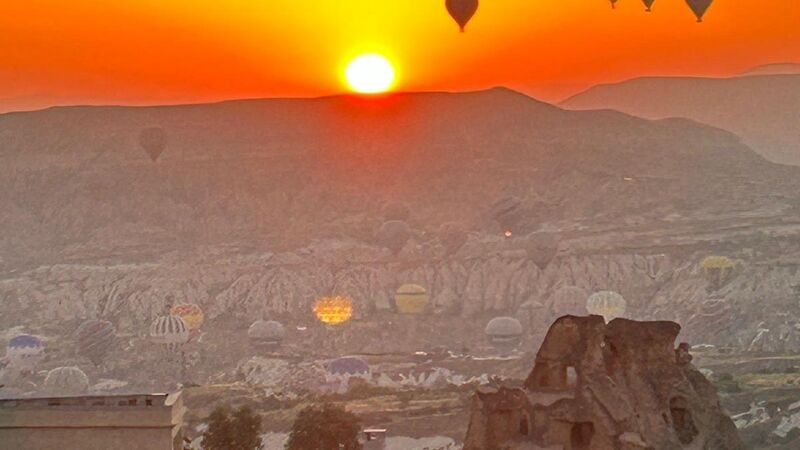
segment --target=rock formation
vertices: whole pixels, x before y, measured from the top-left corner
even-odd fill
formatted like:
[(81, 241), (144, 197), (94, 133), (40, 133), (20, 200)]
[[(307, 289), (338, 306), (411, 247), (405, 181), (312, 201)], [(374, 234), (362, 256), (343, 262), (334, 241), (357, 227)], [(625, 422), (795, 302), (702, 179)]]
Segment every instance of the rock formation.
[(607, 325), (600, 316), (578, 317), (565, 315), (552, 325), (537, 355), (534, 368), (522, 387), (494, 386), (480, 389), (474, 397), (465, 450), (486, 450), (560, 448), (572, 450), (583, 449), (743, 449), (734, 424), (721, 408), (715, 389), (691, 364), (687, 345), (674, 346), (681, 327), (673, 322), (641, 322), (617, 318)]

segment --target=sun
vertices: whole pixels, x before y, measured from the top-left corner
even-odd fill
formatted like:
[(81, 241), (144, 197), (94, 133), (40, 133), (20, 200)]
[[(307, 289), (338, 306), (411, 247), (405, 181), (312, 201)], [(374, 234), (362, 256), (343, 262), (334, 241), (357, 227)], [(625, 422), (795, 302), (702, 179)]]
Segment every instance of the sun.
[(381, 55), (372, 53), (361, 55), (352, 60), (347, 66), (345, 72), (345, 77), (347, 82), (352, 90), (358, 93), (367, 94), (376, 94), (388, 92), (393, 87), (395, 80), (395, 69), (389, 60)]

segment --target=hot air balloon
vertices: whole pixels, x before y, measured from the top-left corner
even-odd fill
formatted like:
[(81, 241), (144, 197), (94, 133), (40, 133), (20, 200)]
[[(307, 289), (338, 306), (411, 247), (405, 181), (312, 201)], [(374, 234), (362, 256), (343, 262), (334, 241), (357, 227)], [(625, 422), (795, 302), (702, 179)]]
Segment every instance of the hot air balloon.
[(83, 323), (77, 330), (77, 346), (78, 354), (88, 358), (95, 366), (99, 366), (103, 361), (114, 342), (115, 336), (115, 327), (109, 322), (104, 320), (90, 319)]
[(202, 325), (204, 321), (204, 313), (200, 306), (193, 304), (179, 304), (171, 308), (169, 314), (180, 317), (185, 323), (190, 332), (198, 330)]
[(542, 271), (546, 268), (558, 252), (559, 244), (559, 236), (553, 233), (543, 232), (536, 232), (527, 236), (524, 245), (529, 257)]
[(166, 147), (167, 140), (166, 138), (166, 134), (162, 128), (158, 127), (150, 127), (142, 130), (139, 135), (139, 144), (153, 162), (156, 162)]
[(151, 324), (149, 335), (152, 341), (157, 344), (161, 345), (169, 352), (175, 352), (181, 349), (184, 344), (189, 340), (190, 335), (189, 330), (182, 318), (172, 315), (157, 317)]
[(410, 228), (406, 222), (394, 220), (385, 222), (380, 228), (377, 234), (377, 240), (380, 245), (389, 249), (396, 254), (403, 248), (411, 236), (411, 232)]
[(585, 290), (575, 286), (563, 286), (556, 290), (549, 300), (551, 311), (555, 319), (568, 315), (579, 316), (583, 316), (587, 315), (586, 304), (586, 300), (589, 295)]
[(9, 366), (21, 370), (30, 371), (34, 369), (39, 362), (44, 358), (44, 345), (40, 339), (34, 336), (28, 335), (18, 335), (10, 340), (7, 345), (6, 354), (9, 361)]
[(500, 225), (501, 229), (506, 232), (508, 237), (512, 234), (522, 215), (522, 200), (514, 196), (507, 196), (493, 203), (489, 210), (489, 214), (490, 218)]
[(651, 8), (655, 0), (643, 0), (643, 2), (646, 7), (646, 11), (649, 12), (651, 11)]
[(701, 264), (705, 277), (708, 282), (710, 289), (717, 290), (724, 286), (730, 278), (731, 275), (735, 266), (734, 262), (729, 257), (712, 255), (712, 256), (705, 257)]
[(395, 302), (398, 312), (405, 314), (420, 314), (424, 312), (429, 302), (429, 298), (426, 289), (421, 286), (413, 284), (403, 284), (397, 291), (395, 297)]
[(600, 291), (591, 295), (586, 302), (586, 308), (590, 315), (599, 315), (603, 317), (607, 323), (616, 318), (621, 317), (625, 314), (626, 308), (626, 302), (620, 294), (610, 291)]
[(477, 11), (479, 4), (478, 0), (446, 0), (446, 7), (449, 13), (459, 26), (461, 32), (464, 32), (466, 26)]
[(278, 347), (284, 339), (286, 334), (285, 326), (276, 321), (258, 320), (251, 325), (248, 329), (248, 337), (253, 344), (266, 347)]
[(492, 345), (498, 350), (505, 354), (509, 353), (515, 349), (520, 345), (523, 332), (523, 328), (519, 320), (511, 317), (496, 317), (489, 321), (485, 329), (485, 334)]
[(467, 233), (461, 226), (455, 223), (446, 223), (441, 225), (438, 231), (438, 238), (444, 249), (446, 254), (450, 255), (455, 253), (462, 248), (467, 241)]
[(410, 211), (408, 207), (404, 204), (399, 202), (388, 202), (382, 209), (382, 214), (385, 220), (389, 221), (391, 220), (404, 221), (408, 220), (410, 215)]
[(369, 377), (371, 374), (371, 369), (368, 363), (364, 359), (351, 356), (347, 356), (336, 359), (330, 362), (327, 366), (327, 371), (328, 375), (336, 377), (351, 377), (355, 376), (362, 377)]
[(317, 318), (322, 322), (328, 325), (337, 325), (346, 322), (352, 317), (353, 311), (353, 303), (351, 299), (341, 296), (333, 296), (331, 297), (323, 297), (317, 300), (314, 306), (313, 310)]
[(695, 15), (698, 23), (702, 21), (704, 15), (713, 2), (713, 0), (686, 0), (687, 5), (689, 6)]
[(60, 367), (49, 371), (44, 382), (44, 388), (47, 393), (51, 395), (79, 395), (85, 393), (89, 387), (89, 380), (86, 374), (79, 368), (75, 366), (69, 366), (65, 367)]
[(613, 10), (614, 8), (615, 10), (616, 4), (618, 0), (610, 0), (610, 2)]

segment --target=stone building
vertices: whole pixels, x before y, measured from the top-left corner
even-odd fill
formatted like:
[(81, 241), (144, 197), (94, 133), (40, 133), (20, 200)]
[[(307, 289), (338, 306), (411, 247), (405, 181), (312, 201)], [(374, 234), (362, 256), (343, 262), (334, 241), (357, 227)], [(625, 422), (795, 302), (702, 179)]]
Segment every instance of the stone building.
[(674, 345), (681, 326), (672, 322), (640, 322), (617, 318), (608, 324), (599, 316), (580, 317), (564, 316), (552, 325), (537, 355), (533, 369), (522, 387), (491, 386), (480, 389), (473, 398), (472, 412), (464, 450), (532, 450), (545, 449), (582, 450), (629, 450), (696, 449), (739, 450), (744, 448), (732, 421), (723, 411), (713, 385), (693, 367), (688, 344)]
[(0, 448), (19, 450), (141, 450), (182, 450), (182, 435), (181, 428), (185, 411), (180, 392), (172, 394), (92, 396), (12, 399), (0, 399)]

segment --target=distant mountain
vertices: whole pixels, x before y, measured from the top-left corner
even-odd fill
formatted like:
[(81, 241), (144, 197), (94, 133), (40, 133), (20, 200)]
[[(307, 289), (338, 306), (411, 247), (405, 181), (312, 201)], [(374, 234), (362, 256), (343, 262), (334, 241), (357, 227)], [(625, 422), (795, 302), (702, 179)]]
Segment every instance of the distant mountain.
[[(613, 111), (567, 111), (504, 88), (479, 92), (401, 94), (375, 98), (343, 96), (314, 99), (269, 99), (167, 107), (68, 107), (0, 116), (0, 331), (22, 326), (57, 343), (67, 339), (83, 319), (96, 316), (112, 321), (120, 332), (144, 337), (153, 318), (177, 302), (198, 303), (207, 314), (199, 380), (210, 380), (249, 357), (245, 329), (257, 318), (273, 318), (309, 330), (289, 333), (290, 354), (353, 354), (486, 345), (482, 331), (491, 317), (512, 315), (523, 320), (531, 336), (547, 329), (554, 317), (582, 309), (585, 299), (559, 293), (614, 289), (626, 298), (629, 318), (678, 320), (690, 341), (746, 347), (757, 337), (765, 348), (782, 345), (782, 315), (800, 316), (793, 286), (800, 261), (800, 168), (775, 164), (759, 156), (729, 132), (684, 119), (650, 121)], [(333, 341), (310, 311), (317, 296), (349, 295), (354, 301), (354, 320)], [(430, 298), (429, 314), (397, 321), (390, 308), (399, 285), (410, 283), (424, 285)], [(716, 293), (699, 267), (703, 258), (716, 253), (736, 259), (732, 280)], [(141, 383), (154, 377), (133, 350), (115, 355)], [(65, 344), (60, 354), (48, 352), (50, 364), (72, 364)], [(166, 147), (154, 163), (150, 156), (163, 135)], [(145, 133), (149, 154), (140, 146), (141, 132), (154, 126), (164, 131)], [(777, 330), (766, 338), (760, 328)]]
[(800, 74), (800, 63), (774, 63), (772, 64), (768, 64), (757, 66), (741, 73), (740, 76), (765, 75)]
[[(520, 231), (531, 231), (556, 220), (584, 220), (646, 214), (688, 213), (697, 208), (725, 209), (765, 194), (788, 191), (800, 181), (797, 174), (764, 161), (729, 133), (682, 120), (647, 121), (611, 111), (569, 112), (506, 89), (460, 94), (402, 94), (376, 99), (342, 97), (240, 101), (201, 105), (160, 107), (76, 107), (0, 115), (0, 145), (3, 168), (0, 172), (1, 248), (24, 259), (39, 254), (57, 258), (172, 248), (179, 236), (187, 242), (242, 242), (288, 247), (321, 237), (370, 237), (383, 205), (390, 201), (410, 205), (415, 226), (433, 230), (443, 222), (458, 221), (473, 229), (482, 229), (493, 204), (511, 196), (521, 200)], [(154, 125), (164, 128), (168, 146), (155, 164), (138, 144), (140, 130)]]
[(750, 76), (723, 79), (703, 78), (640, 78), (614, 84), (596, 86), (563, 102), (560, 106), (575, 110), (598, 109), (612, 109), (647, 118), (683, 117), (731, 131), (740, 136), (745, 143), (770, 160), (781, 163), (800, 165), (800, 130), (797, 119), (800, 115), (800, 75), (754, 75)]

